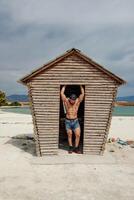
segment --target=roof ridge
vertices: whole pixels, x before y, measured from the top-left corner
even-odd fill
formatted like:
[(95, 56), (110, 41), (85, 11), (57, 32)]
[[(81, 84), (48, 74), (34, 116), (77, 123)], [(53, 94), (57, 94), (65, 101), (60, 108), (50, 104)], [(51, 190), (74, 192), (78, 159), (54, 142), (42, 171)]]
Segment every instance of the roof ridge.
[(59, 56), (54, 59), (49, 61), (45, 64), (44, 64), (40, 67), (34, 70), (30, 73), (27, 75), (23, 77), (19, 80), (17, 81), (23, 84), (26, 84), (26, 81), (33, 77), (34, 76), (35, 76), (39, 73), (46, 69), (47, 69), (51, 66), (65, 58), (70, 55), (74, 53), (78, 56), (79, 56), (84, 60), (90, 64), (94, 66), (105, 73), (112, 78), (118, 82), (118, 84), (122, 84), (126, 83), (125, 81), (113, 73), (111, 72), (107, 69), (96, 62), (94, 61), (86, 55), (82, 53), (81, 52), (80, 50), (75, 48), (72, 48), (68, 50), (63, 54)]

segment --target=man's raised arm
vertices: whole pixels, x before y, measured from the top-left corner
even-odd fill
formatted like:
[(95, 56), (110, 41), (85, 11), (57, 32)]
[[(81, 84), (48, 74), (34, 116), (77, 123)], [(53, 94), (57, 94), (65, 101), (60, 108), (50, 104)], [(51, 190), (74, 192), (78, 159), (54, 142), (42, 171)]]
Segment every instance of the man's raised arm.
[(78, 98), (79, 102), (82, 102), (84, 98), (84, 90), (82, 86), (80, 86), (81, 92), (80, 96)]
[(67, 99), (64, 93), (65, 91), (66, 86), (63, 86), (61, 90), (61, 95), (62, 101), (67, 101)]

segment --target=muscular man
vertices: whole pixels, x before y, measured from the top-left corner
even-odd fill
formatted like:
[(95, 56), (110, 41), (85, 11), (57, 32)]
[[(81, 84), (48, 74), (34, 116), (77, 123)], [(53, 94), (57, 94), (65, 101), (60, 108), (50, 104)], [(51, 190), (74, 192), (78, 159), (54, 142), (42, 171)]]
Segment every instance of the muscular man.
[[(76, 153), (80, 153), (79, 147), (80, 135), (81, 131), (79, 122), (77, 116), (79, 106), (82, 101), (83, 101), (84, 97), (84, 90), (82, 86), (80, 86), (81, 92), (80, 96), (77, 98), (78, 97), (74, 94), (71, 94), (70, 98), (69, 96), (69, 100), (64, 94), (66, 86), (63, 86), (61, 90), (61, 96), (62, 100), (64, 103), (66, 110), (66, 114), (65, 125), (68, 137), (69, 149), (69, 151), (67, 152), (72, 153), (74, 151)], [(76, 133), (75, 134), (75, 148), (73, 148), (72, 141), (72, 132)]]

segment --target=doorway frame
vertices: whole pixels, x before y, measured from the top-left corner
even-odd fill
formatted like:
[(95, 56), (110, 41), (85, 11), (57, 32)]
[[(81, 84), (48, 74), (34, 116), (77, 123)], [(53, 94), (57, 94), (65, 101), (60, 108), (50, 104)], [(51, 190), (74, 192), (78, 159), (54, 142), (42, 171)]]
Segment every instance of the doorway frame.
[[(70, 86), (80, 86), (80, 84), (59, 84), (59, 116), (58, 114), (59, 119), (58, 122), (59, 120), (59, 125), (58, 140), (58, 153), (60, 148), (61, 149), (59, 146), (60, 144), (60, 126), (61, 128), (60, 121), (61, 116), (60, 118), (61, 115), (60, 114), (61, 109), (60, 111), (61, 104), (60, 106), (62, 100), (61, 99), (61, 93), (60, 95), (61, 91), (61, 86), (65, 86), (63, 85)], [(81, 130), (83, 138), (82, 137), (82, 142), (80, 137), (80, 141), (82, 144), (82, 153), (80, 154), (84, 154), (84, 144), (85, 130), (85, 96), (86, 84), (81, 84), (84, 88), (84, 97), (83, 102), (84, 100), (83, 110), (84, 108), (83, 113), (83, 126)], [(68, 142), (68, 137), (67, 139), (67, 144)], [(67, 149), (64, 149), (65, 152)], [(81, 124), (80, 127), (81, 129)], [(79, 107), (80, 109), (80, 106)], [(65, 124), (65, 121), (64, 122)], [(80, 124), (80, 121), (79, 122)], [(65, 131), (66, 133), (66, 130)], [(66, 134), (67, 136), (67, 133)], [(74, 136), (74, 133), (73, 134)]]

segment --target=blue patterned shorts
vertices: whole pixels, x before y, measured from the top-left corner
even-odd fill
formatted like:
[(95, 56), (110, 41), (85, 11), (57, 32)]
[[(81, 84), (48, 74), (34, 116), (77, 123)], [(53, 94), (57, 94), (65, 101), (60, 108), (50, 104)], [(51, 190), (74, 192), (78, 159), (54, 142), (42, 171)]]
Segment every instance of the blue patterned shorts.
[(65, 124), (66, 130), (67, 132), (69, 128), (70, 129), (73, 131), (77, 128), (80, 127), (79, 120), (77, 119), (65, 119)]

